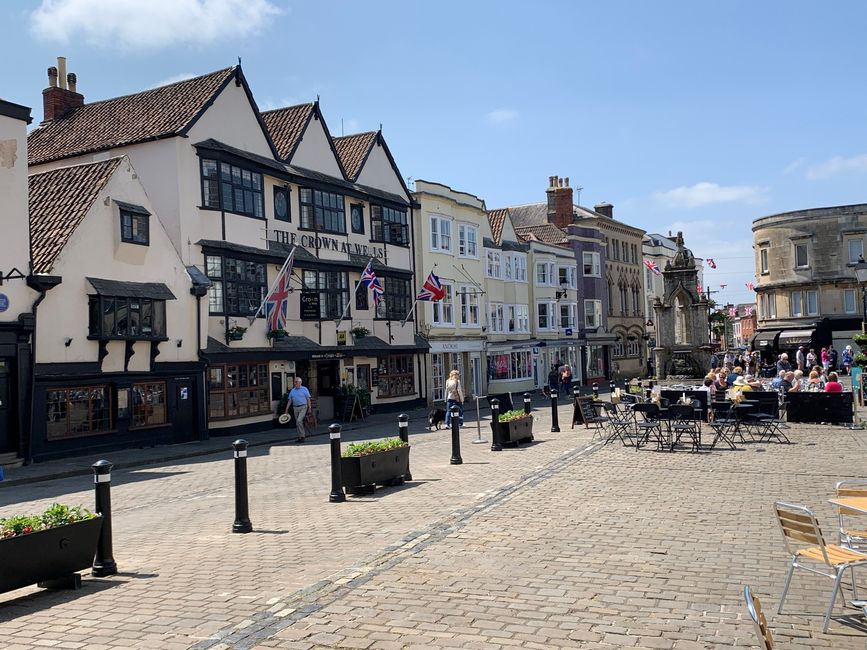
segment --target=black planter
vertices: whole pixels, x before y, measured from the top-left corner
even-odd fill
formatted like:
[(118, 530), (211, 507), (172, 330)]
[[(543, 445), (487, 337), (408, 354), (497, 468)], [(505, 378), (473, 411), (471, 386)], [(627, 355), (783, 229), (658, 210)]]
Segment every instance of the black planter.
[(69, 577), (79, 571), (91, 568), (96, 550), (97, 542), (102, 522), (102, 516), (95, 518), (25, 535), (0, 540), (0, 592), (15, 590), (32, 584), (58, 580)]
[(271, 334), (270, 337), (273, 341), (282, 341), (286, 338), (286, 334)]
[(390, 485), (401, 484), (408, 469), (410, 445), (390, 450), (356, 457), (341, 457), (341, 463), (342, 485), (351, 493), (370, 492), (378, 484)]
[(227, 336), (229, 341), (239, 341), (243, 339), (244, 333), (233, 332), (229, 332)]
[(532, 431), (533, 417), (527, 417), (506, 422), (501, 421), (499, 424), (500, 438), (501, 443), (517, 443), (524, 440), (532, 440), (533, 436)]

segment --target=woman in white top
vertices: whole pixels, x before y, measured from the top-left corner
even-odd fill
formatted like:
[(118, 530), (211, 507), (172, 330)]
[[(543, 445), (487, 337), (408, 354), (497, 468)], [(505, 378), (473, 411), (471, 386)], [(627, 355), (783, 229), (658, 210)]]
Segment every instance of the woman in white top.
[(445, 423), (447, 427), (451, 425), (451, 412), (453, 406), (457, 406), (459, 410), (459, 424), (463, 426), (463, 406), (464, 396), (458, 370), (454, 369), (449, 373), (449, 378), (445, 384), (446, 408)]

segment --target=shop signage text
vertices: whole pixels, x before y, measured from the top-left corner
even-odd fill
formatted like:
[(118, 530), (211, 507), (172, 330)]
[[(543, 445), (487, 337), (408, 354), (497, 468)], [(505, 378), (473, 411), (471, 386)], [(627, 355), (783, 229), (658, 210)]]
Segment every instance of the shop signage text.
[(385, 247), (373, 246), (365, 244), (339, 240), (338, 238), (319, 235), (281, 231), (274, 231), (274, 240), (283, 243), (288, 243), (292, 245), (299, 245), (304, 248), (317, 250), (321, 249), (330, 250), (347, 254), (354, 254), (381, 259), (385, 258)]

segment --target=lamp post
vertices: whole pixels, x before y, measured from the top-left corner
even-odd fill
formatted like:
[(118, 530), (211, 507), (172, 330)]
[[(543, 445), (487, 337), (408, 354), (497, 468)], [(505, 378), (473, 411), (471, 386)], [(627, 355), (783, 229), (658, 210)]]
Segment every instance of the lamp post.
[(867, 261), (866, 263), (862, 256), (854, 267), (857, 280), (861, 289), (862, 305), (862, 334), (865, 330), (865, 322), (867, 322)]

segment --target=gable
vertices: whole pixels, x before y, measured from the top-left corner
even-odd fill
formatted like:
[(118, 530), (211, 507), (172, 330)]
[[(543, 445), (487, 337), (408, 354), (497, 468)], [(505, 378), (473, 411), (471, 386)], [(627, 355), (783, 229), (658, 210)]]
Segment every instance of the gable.
[(313, 116), (309, 121), (304, 130), (292, 156), (288, 161), (291, 165), (319, 172), (343, 180), (344, 174), (332, 145), (327, 128), (319, 112), (315, 111)]
[(407, 196), (406, 187), (393, 166), (384, 146), (380, 135), (370, 151), (364, 163), (356, 181), (361, 185), (381, 189), (402, 196)]
[(280, 160), (287, 161), (291, 159), (315, 110), (315, 103), (310, 103), (277, 109), (261, 113), (262, 118)]

